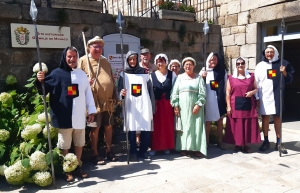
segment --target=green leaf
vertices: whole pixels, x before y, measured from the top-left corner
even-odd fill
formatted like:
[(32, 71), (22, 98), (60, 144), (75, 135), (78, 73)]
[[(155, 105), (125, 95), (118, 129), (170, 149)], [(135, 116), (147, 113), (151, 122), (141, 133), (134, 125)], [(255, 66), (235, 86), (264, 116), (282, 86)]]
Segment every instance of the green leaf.
[(46, 161), (47, 165), (51, 164), (51, 160), (50, 153), (49, 151), (46, 155)]
[(6, 150), (6, 146), (4, 144), (0, 144), (0, 161), (3, 156)]
[(29, 88), (34, 86), (34, 84), (32, 83), (28, 83), (30, 84), (26, 84), (24, 87)]
[(18, 151), (19, 151), (18, 147), (14, 147), (12, 152), (10, 156), (10, 163), (13, 164), (17, 158), (19, 158), (20, 155)]
[(33, 77), (29, 79), (26, 81), (31, 82), (36, 80), (36, 77)]
[(25, 150), (25, 154), (29, 155), (30, 152), (33, 146), (34, 145), (30, 143), (26, 143), (25, 148), (24, 152)]
[(30, 164), (28, 163), (31, 161), (27, 158), (23, 159), (21, 162), (23, 167), (28, 168), (29, 168)]
[(42, 143), (41, 143), (37, 146), (36, 151), (39, 151), (42, 147)]

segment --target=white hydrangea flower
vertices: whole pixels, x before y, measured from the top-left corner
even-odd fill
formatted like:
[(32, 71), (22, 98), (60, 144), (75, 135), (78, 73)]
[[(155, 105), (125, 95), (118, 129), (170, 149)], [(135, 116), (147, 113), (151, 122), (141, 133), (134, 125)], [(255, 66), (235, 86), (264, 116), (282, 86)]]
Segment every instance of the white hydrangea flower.
[(10, 136), (10, 135), (9, 131), (8, 131), (4, 129), (0, 129), (0, 142), (5, 142)]
[(4, 176), (4, 172), (8, 167), (5, 165), (0, 165), (0, 175), (3, 176)]
[(14, 164), (10, 166), (6, 169), (4, 171), (4, 175), (8, 183), (12, 185), (20, 185), (24, 183), (25, 179), (29, 177), (30, 173), (30, 169), (22, 166), (21, 159)]
[(25, 150), (26, 142), (22, 142), (21, 144), (20, 142), (19, 148), (20, 152), (25, 153)]
[(32, 178), (33, 178), (33, 182), (38, 185), (42, 187), (44, 187), (49, 186), (52, 182), (52, 177), (50, 173), (48, 172), (38, 172), (34, 174)]
[(8, 105), (6, 106), (11, 106), (13, 102), (13, 98), (12, 97), (9, 93), (3, 92), (0, 94), (0, 100), (2, 103), (3, 104)]
[(40, 151), (34, 151), (36, 152), (32, 153), (29, 159), (30, 159), (30, 163), (29, 161), (32, 170), (41, 170), (41, 171), (49, 169), (48, 168), (48, 166), (46, 160), (46, 154)]
[[(35, 72), (36, 73), (40, 71), (39, 63), (36, 63), (33, 68), (33, 72)], [(42, 69), (43, 71), (47, 73), (48, 72), (48, 68), (46, 64), (42, 62), (41, 61)]]
[[(58, 136), (58, 129), (53, 127), (50, 125), (49, 124), (50, 136), (51, 139), (57, 136)], [(46, 128), (46, 125), (43, 129), (43, 134), (44, 138), (48, 138), (47, 126)]]
[(30, 119), (30, 117), (24, 117), (26, 116), (22, 117), (22, 123), (23, 125), (27, 125), (29, 123)]
[(21, 136), (22, 138), (28, 140), (30, 140), (36, 138), (37, 134), (39, 134), (42, 130), (42, 128), (40, 124), (37, 123), (33, 125), (27, 125), (23, 131), (22, 129)]
[(79, 163), (78, 162), (76, 155), (75, 155), (72, 153), (68, 153), (64, 158), (63, 164), (63, 168), (64, 172), (69, 172), (74, 171), (77, 167)]
[[(38, 115), (38, 120), (37, 121), (42, 123), (46, 123), (46, 117), (44, 112)], [(51, 119), (50, 114), (48, 112), (48, 120), (50, 123)]]

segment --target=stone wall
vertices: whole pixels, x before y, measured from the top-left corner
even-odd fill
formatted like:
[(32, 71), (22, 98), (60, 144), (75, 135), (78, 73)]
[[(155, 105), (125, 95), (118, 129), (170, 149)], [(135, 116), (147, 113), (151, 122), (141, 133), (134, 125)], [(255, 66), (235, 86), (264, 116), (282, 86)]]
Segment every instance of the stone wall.
[[(197, 62), (196, 70), (199, 71), (203, 63), (203, 57), (204, 37), (202, 32), (203, 24), (199, 23), (156, 19), (152, 18), (134, 17), (126, 17), (126, 26), (122, 32), (128, 34), (141, 38), (141, 46), (149, 47), (153, 55), (152, 60), (157, 53), (166, 53), (170, 59), (181, 59), (186, 56), (191, 56), (195, 58)], [(23, 86), (32, 73), (32, 67), (37, 61), (37, 50), (32, 48), (12, 48), (11, 44), (10, 23), (22, 23), (31, 24), (32, 22), (29, 13), (29, 4), (25, 5), (19, 4), (9, 4), (0, 0), (0, 29), (1, 33), (0, 40), (0, 92), (3, 87), (5, 79), (9, 74), (15, 75), (18, 79), (20, 86)], [(68, 26), (71, 30), (71, 44), (78, 48), (80, 55), (84, 54), (83, 40), (81, 35), (83, 28), (88, 27), (89, 29), (86, 33), (86, 38), (89, 39), (97, 35), (102, 37), (109, 34), (119, 33), (118, 27), (115, 21), (116, 18), (109, 14), (98, 13), (91, 11), (85, 11), (66, 9), (69, 20), (62, 26)], [(37, 25), (53, 25), (58, 26), (59, 21), (57, 14), (58, 9), (43, 7), (38, 6), (38, 16)], [(62, 49), (44, 49), (41, 49), (41, 56), (42, 62), (46, 63), (51, 70), (57, 67), (60, 60)], [(210, 32), (208, 36), (207, 53), (212, 51), (216, 52), (220, 52), (221, 27), (217, 25), (210, 25)], [(181, 41), (179, 35), (180, 28), (187, 30)]]

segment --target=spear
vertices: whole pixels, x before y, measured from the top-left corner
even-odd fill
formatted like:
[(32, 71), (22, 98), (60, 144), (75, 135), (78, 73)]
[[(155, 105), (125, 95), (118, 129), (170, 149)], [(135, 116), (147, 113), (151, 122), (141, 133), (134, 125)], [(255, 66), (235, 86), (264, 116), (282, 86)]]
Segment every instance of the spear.
[[(280, 141), (278, 145), (279, 155), (281, 158), (282, 154), (286, 154), (288, 153), (286, 149), (284, 147), (282, 143), (282, 109), (283, 103), (282, 99), (283, 93), (283, 75), (284, 74), (280, 73)], [(284, 44), (284, 36), (285, 26), (284, 17), (282, 18), (281, 27), (281, 66), (283, 66), (283, 62)]]
[[(120, 10), (119, 9), (118, 14), (116, 21), (119, 25), (120, 34), (121, 46), (121, 58), (122, 62), (123, 76), (123, 87), (125, 90), (125, 64), (123, 54), (123, 41), (122, 26), (123, 22), (124, 24), (124, 19)], [(124, 115), (124, 125), (126, 132), (126, 138), (127, 156), (127, 164), (129, 164), (129, 149), (128, 130), (126, 122), (127, 118), (126, 117), (126, 110), (125, 97), (122, 102)]]
[(206, 36), (209, 30), (209, 26), (207, 20), (206, 21), (205, 19), (203, 28), (204, 38), (204, 43), (205, 41), (204, 48), (204, 69), (206, 72), (206, 46), (207, 48), (206, 40)]
[[(53, 161), (52, 147), (50, 135), (49, 122), (47, 109), (46, 98), (44, 81), (41, 81), (42, 93), (43, 93), (42, 97), (44, 105), (44, 110), (46, 121), (46, 125), (48, 136), (48, 145), (50, 154), (50, 158), (52, 175), (52, 184), (53, 184), (55, 189), (56, 189), (55, 176), (54, 166)], [(37, 19), (37, 15), (38, 11), (34, 2), (34, 0), (31, 0), (30, 10), (30, 14), (32, 18), (34, 25), (35, 34), (36, 44), (38, 56), (38, 61), (40, 69), (41, 72), (42, 70), (41, 60), (39, 43), (37, 28), (36, 23)]]

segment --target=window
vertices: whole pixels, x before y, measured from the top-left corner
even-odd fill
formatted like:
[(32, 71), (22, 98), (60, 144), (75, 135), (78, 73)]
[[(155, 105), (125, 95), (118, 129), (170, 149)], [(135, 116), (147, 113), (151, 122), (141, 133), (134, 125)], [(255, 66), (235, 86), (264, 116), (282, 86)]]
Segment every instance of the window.
[(266, 27), (266, 36), (273, 36), (278, 35), (278, 26), (270, 26)]
[[(123, 54), (126, 54), (129, 50), (129, 45), (127, 44), (123, 44)], [(121, 44), (116, 44), (116, 54), (122, 54), (121, 49)]]
[(286, 31), (287, 35), (289, 33), (299, 33), (300, 31), (300, 23), (291, 23), (286, 26), (287, 27)]

